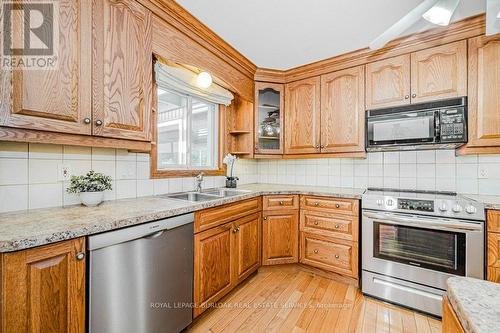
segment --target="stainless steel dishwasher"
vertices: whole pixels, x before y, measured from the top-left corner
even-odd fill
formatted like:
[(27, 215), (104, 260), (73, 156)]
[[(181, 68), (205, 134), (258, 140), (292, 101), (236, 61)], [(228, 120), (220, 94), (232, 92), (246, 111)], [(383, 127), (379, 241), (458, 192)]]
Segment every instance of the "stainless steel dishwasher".
[(179, 332), (192, 322), (193, 283), (193, 214), (187, 214), (92, 236), (87, 239), (90, 253), (89, 312), (89, 333), (136, 333)]

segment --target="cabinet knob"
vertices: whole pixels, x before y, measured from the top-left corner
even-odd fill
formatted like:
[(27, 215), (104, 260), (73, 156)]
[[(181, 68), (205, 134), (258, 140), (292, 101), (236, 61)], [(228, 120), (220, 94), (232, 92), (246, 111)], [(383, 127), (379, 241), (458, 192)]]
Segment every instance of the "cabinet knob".
[(316, 145), (315, 148), (318, 149), (320, 148), (320, 145)]
[(315, 206), (319, 206), (319, 202), (315, 202), (314, 205)]
[(267, 217), (264, 217), (263, 220), (267, 220)]
[(318, 221), (316, 221), (315, 220), (314, 225), (319, 225)]
[(77, 260), (80, 261), (84, 259), (86, 255), (84, 254), (86, 253), (81, 252), (77, 254), (76, 257)]
[(416, 94), (412, 94), (412, 98), (414, 98), (418, 96)]
[(236, 229), (238, 233), (240, 231), (240, 227), (238, 227)]
[(279, 205), (284, 205), (284, 203), (285, 202), (281, 201), (280, 200)]
[(403, 98), (408, 99), (411, 97), (409, 95), (404, 95), (406, 96)]
[(339, 204), (335, 204), (336, 209), (337, 208), (340, 208), (340, 205)]
[(335, 226), (335, 229), (339, 229), (339, 225), (337, 223)]
[(233, 233), (237, 233), (238, 230), (235, 228), (234, 230), (233, 228)]
[(90, 124), (91, 123), (91, 119), (87, 117), (88, 118), (84, 118), (84, 123), (86, 124)]
[(101, 120), (96, 120), (95, 124), (97, 125), (95, 126), (101, 126), (103, 124)]
[(313, 253), (314, 252), (316, 255), (319, 251), (316, 249), (314, 249)]
[(339, 259), (339, 255), (336, 254), (335, 257), (337, 259)]
[(324, 145), (320, 145), (320, 148), (325, 148), (325, 146)]

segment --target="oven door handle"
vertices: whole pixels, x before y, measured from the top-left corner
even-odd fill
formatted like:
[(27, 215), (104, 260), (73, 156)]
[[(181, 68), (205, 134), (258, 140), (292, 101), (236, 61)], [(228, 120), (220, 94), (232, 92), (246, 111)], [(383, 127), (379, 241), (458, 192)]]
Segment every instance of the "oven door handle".
[(383, 222), (387, 222), (391, 224), (402, 224), (410, 226), (423, 227), (432, 227), (444, 230), (452, 230), (475, 231), (481, 232), (483, 229), (481, 225), (476, 223), (472, 223), (458, 222), (449, 220), (437, 219), (439, 218), (434, 219), (414, 218), (409, 218), (396, 215), (388, 213), (380, 213), (380, 214), (368, 212), (363, 212), (363, 216), (373, 219), (382, 220)]

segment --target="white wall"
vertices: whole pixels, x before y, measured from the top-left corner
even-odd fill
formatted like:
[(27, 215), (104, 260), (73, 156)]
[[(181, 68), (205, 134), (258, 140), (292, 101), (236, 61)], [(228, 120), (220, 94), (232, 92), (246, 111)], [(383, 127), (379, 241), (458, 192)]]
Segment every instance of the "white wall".
[[(258, 160), (259, 183), (267, 183), (307, 185), (362, 188), (371, 187), (385, 187), (405, 189), (456, 191), (460, 193), (500, 195), (500, 155), (473, 155), (456, 157), (453, 150), (430, 150), (432, 151), (369, 153), (367, 159), (353, 159), (349, 158), (323, 159), (273, 160)], [(481, 171), (486, 171), (485, 178), (480, 177)]]

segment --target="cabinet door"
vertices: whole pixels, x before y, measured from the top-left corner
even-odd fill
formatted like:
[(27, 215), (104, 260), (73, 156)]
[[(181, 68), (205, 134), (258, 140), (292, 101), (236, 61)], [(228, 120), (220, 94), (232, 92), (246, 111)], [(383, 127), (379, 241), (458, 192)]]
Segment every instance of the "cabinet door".
[(290, 263), (294, 263), (298, 262), (298, 223), (299, 219), (298, 210), (290, 210), (288, 211), (274, 211), (272, 212), (264, 211), (263, 216), (263, 237), (262, 259), (263, 265), (269, 265)]
[(353, 152), (364, 151), (365, 80), (365, 70), (364, 66), (360, 66), (321, 76), (321, 152), (335, 153), (338, 152)]
[(207, 307), (210, 303), (215, 302), (231, 290), (233, 286), (232, 269), (233, 262), (232, 257), (234, 255), (232, 237), (233, 227), (232, 223), (228, 223), (221, 226), (199, 233), (194, 236), (194, 302), (196, 306), (194, 309), (194, 316), (201, 314)]
[(152, 76), (151, 13), (137, 2), (132, 0), (95, 0), (93, 7), (93, 28), (94, 32), (93, 49), (94, 60), (93, 73), (93, 119), (94, 123), (93, 134), (108, 137), (148, 141), (150, 134), (151, 100), (152, 86)]
[(465, 40), (416, 52), (411, 54), (411, 89), (412, 93), (411, 98), (412, 103), (417, 103), (435, 100), (465, 96), (467, 95), (467, 43)]
[(235, 273), (235, 282), (238, 283), (244, 279), (253, 272), (260, 266), (261, 242), (261, 220), (260, 213), (256, 213), (240, 219), (234, 222), (234, 229), (235, 253), (233, 257)]
[[(58, 4), (59, 18), (59, 41), (55, 48), (57, 59), (57, 67), (52, 70), (27, 70), (1, 71), (2, 75), (0, 94), (4, 99), (0, 105), (0, 125), (14, 127), (47, 131), (81, 134), (91, 134), (91, 51), (89, 47), (91, 40), (91, 1), (60, 0)], [(25, 24), (23, 20), (17, 21), (13, 19), (13, 31), (20, 33), (13, 35), (14, 40), (22, 38), (21, 33), (25, 30), (16, 25)]]
[(366, 109), (374, 109), (409, 104), (410, 102), (410, 55), (403, 55), (396, 57), (387, 59), (371, 63), (366, 65)]
[(500, 233), (493, 233), (489, 232), (487, 238), (487, 260), (488, 264), (487, 271), (487, 280), (500, 283)]
[(319, 76), (287, 84), (285, 90), (285, 96), (286, 100), (285, 105), (285, 154), (293, 154), (320, 153), (320, 78)]
[(500, 34), (489, 37), (481, 36), (469, 40), (469, 83), (468, 87), (469, 119), (469, 139), (468, 146), (483, 147), (496, 147), (500, 146), (500, 40)]
[(85, 254), (85, 243), (84, 238), (80, 238), (31, 249), (6, 254), (2, 256), (3, 265), (2, 270), (2, 319), (6, 324), (4, 333), (35, 332), (83, 333), (85, 329), (85, 263), (84, 256), (77, 260), (77, 253)]
[(255, 153), (260, 154), (283, 154), (283, 116), (284, 94), (284, 85), (260, 82), (255, 82)]

